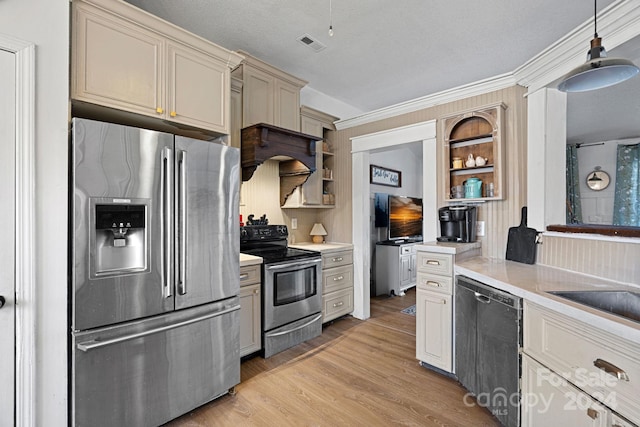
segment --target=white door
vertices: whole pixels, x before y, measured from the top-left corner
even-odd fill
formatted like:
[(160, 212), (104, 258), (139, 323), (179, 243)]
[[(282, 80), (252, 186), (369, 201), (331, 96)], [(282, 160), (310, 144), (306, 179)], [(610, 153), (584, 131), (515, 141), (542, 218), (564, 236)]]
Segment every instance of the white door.
[(15, 322), (14, 309), (15, 287), (15, 144), (15, 55), (0, 48), (0, 187), (0, 243), (0, 297), (0, 346), (0, 396), (0, 425), (8, 421), (8, 425), (14, 424), (15, 376)]

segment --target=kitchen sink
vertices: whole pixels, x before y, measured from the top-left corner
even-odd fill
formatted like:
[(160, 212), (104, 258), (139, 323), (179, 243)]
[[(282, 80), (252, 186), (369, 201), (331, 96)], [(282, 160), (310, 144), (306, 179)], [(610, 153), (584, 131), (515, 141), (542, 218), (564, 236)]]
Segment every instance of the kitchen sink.
[(640, 293), (627, 291), (607, 291), (596, 290), (592, 291), (550, 291), (549, 293), (590, 307), (617, 315), (633, 321), (640, 322)]

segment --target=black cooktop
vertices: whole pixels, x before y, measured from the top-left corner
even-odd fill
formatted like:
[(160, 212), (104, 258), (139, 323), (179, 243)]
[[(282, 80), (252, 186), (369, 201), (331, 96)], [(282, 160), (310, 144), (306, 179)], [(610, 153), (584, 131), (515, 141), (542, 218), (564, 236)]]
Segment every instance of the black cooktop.
[(240, 240), (240, 251), (243, 253), (261, 257), (263, 258), (263, 263), (272, 263), (297, 260), (307, 258), (318, 258), (321, 256), (319, 252), (304, 249), (290, 248), (287, 243), (288, 237), (288, 230), (286, 226), (282, 225), (259, 225), (255, 226), (247, 226), (241, 227)]

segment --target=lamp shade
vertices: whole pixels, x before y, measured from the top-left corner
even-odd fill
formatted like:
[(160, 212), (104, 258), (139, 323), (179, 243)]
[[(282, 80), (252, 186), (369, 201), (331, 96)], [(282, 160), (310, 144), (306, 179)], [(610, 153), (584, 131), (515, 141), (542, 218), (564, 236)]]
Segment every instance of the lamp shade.
[(620, 58), (595, 58), (576, 68), (566, 75), (558, 87), (558, 89), (564, 92), (581, 92), (599, 89), (614, 85), (624, 81), (636, 75), (640, 70), (631, 61)]
[(325, 229), (321, 223), (315, 223), (312, 228), (310, 234), (312, 237), (312, 241), (315, 243), (322, 243), (324, 239), (323, 238), (322, 236), (326, 236), (327, 234), (326, 230)]
[(606, 50), (602, 44), (602, 40), (596, 33), (594, 37), (591, 41), (591, 47), (587, 54), (587, 62), (581, 66), (577, 67), (564, 76), (561, 82), (558, 86), (559, 90), (565, 92), (581, 92), (599, 89), (611, 86), (620, 83), (633, 77), (638, 74), (640, 70), (634, 63), (629, 60), (621, 58), (608, 58)]

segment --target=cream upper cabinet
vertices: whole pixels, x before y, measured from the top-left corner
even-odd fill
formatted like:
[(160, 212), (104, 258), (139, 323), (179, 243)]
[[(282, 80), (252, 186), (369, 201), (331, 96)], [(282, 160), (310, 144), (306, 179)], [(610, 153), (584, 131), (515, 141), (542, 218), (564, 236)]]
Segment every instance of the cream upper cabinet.
[(72, 99), (94, 103), (147, 115), (156, 115), (156, 109), (162, 107), (164, 96), (164, 66), (165, 42), (161, 36), (136, 24), (82, 2), (73, 1), (72, 54)]
[(243, 65), (243, 102), (242, 127), (245, 127), (260, 123), (275, 124), (274, 116), (274, 77), (257, 69)]
[(200, 128), (210, 129), (225, 134), (229, 133), (229, 103), (230, 71), (224, 62), (180, 44), (168, 43), (169, 70), (168, 79), (168, 93), (167, 102), (170, 120)]
[(229, 112), (230, 70), (241, 61), (242, 57), (185, 31), (147, 13), (127, 3), (104, 0), (76, 1), (72, 2), (71, 98), (75, 101), (80, 101), (160, 119), (221, 134), (229, 134)]
[(243, 82), (243, 103), (242, 128), (261, 123), (268, 124), (300, 132), (300, 91), (308, 82), (299, 79), (258, 59), (245, 52), (239, 51), (246, 58), (237, 68), (233, 70), (232, 75)]
[(274, 90), (274, 122), (278, 126), (288, 129), (300, 131), (300, 92), (301, 88), (296, 85), (289, 83), (285, 81), (276, 79)]

